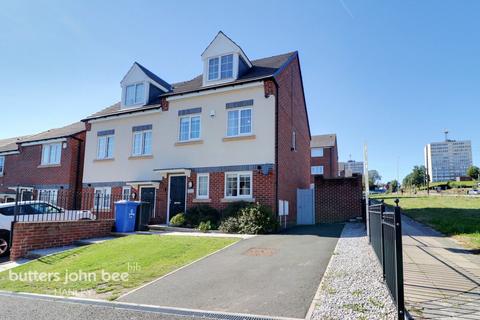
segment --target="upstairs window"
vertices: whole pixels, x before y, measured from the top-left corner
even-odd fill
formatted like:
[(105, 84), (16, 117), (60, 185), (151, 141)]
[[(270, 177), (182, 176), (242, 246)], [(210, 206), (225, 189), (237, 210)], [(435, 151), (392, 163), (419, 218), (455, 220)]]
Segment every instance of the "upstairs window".
[(322, 157), (324, 156), (324, 152), (323, 148), (318, 148), (318, 147), (316, 148), (312, 148), (311, 151), (311, 157)]
[(198, 116), (189, 116), (181, 117), (180, 120), (180, 124), (179, 141), (186, 141), (198, 139), (200, 138), (200, 116), (196, 115)]
[(4, 173), (4, 168), (5, 158), (4, 156), (0, 156), (0, 175), (1, 177)]
[(324, 173), (324, 167), (322, 166), (312, 166), (311, 169), (311, 174), (314, 175), (323, 175)]
[(44, 144), (42, 148), (42, 155), (41, 164), (44, 165), (56, 165), (60, 164), (61, 156), (61, 149), (62, 143), (53, 143), (51, 144)]
[(132, 156), (143, 156), (152, 154), (152, 135), (151, 126), (142, 126), (150, 128), (148, 129), (141, 130), (141, 128), (133, 128), (134, 132), (133, 133), (133, 139)]
[(98, 142), (97, 159), (111, 159), (113, 158), (114, 146), (114, 136), (112, 135), (106, 135), (102, 136), (98, 136)]
[(125, 98), (125, 105), (129, 106), (138, 104), (143, 103), (144, 103), (145, 95), (145, 90), (143, 82), (138, 84), (130, 85), (126, 87)]
[(252, 108), (247, 108), (245, 109), (237, 109), (228, 111), (227, 135), (228, 137), (244, 135), (248, 135), (252, 133)]
[(233, 53), (228, 55), (220, 56), (221, 57), (210, 58), (208, 64), (208, 80), (228, 79), (233, 77)]

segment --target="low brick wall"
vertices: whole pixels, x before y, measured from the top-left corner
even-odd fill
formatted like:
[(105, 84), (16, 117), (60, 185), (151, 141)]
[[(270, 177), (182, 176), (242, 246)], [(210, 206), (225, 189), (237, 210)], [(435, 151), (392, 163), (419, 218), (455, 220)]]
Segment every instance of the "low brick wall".
[(356, 217), (362, 216), (362, 176), (357, 176), (346, 178), (338, 178), (326, 179), (320, 176), (315, 178), (315, 201), (316, 223), (324, 223), (343, 222)]
[(74, 242), (78, 240), (109, 235), (115, 220), (101, 220), (95, 221), (87, 220), (81, 221), (49, 222), (17, 222), (14, 227), (13, 239), (10, 256), (10, 260), (16, 260), (32, 250), (70, 245)]

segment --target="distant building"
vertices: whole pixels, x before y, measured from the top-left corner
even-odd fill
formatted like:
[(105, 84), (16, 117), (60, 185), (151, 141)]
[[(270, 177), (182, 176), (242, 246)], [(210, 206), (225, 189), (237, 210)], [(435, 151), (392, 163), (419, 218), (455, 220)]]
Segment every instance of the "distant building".
[(465, 176), (468, 168), (472, 165), (472, 156), (471, 141), (468, 140), (462, 141), (449, 140), (447, 137), (444, 142), (438, 142), (427, 144), (424, 149), (425, 165), (431, 182), (450, 181), (456, 180), (457, 177)]
[(350, 160), (346, 162), (339, 162), (339, 175), (347, 177), (352, 176), (352, 174), (362, 174), (363, 176), (364, 170), (364, 165), (363, 161), (358, 161)]
[(338, 156), (337, 139), (335, 134), (327, 134), (325, 135), (320, 135), (312, 136), (310, 145), (311, 147), (311, 170), (312, 180), (314, 175), (322, 175), (327, 178), (332, 178), (338, 176)]

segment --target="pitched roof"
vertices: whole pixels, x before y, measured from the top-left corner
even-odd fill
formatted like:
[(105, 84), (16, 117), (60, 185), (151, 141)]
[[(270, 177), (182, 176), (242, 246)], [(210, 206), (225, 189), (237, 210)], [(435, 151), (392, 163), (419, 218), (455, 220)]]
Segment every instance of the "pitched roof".
[(160, 105), (161, 98), (174, 95), (183, 94), (221, 87), (250, 82), (267, 78), (274, 76), (278, 72), (285, 66), (297, 55), (296, 51), (283, 54), (255, 60), (252, 61), (253, 67), (251, 68), (244, 74), (234, 81), (210, 86), (203, 86), (203, 75), (199, 75), (191, 80), (172, 84), (172, 90), (169, 92), (161, 95), (154, 100), (148, 105), (136, 108), (130, 108), (122, 110), (119, 102), (96, 113), (83, 120), (87, 120), (112, 115), (117, 115), (143, 111), (160, 108), (159, 103)]
[(133, 63), (135, 64), (150, 78), (168, 90), (171, 90), (171, 85), (162, 79), (146, 68), (139, 63), (137, 62)]
[(81, 122), (77, 122), (72, 124), (59, 128), (52, 129), (36, 134), (29, 136), (25, 138), (20, 141), (21, 143), (38, 141), (43, 140), (47, 140), (59, 138), (68, 137), (81, 132), (85, 130), (85, 123)]
[(311, 137), (311, 141), (310, 145), (312, 148), (319, 147), (332, 147), (336, 145), (336, 134), (327, 134), (323, 135), (316, 135)]
[(30, 136), (19, 136), (21, 137), (16, 137), (4, 139), (0, 140), (0, 152), (16, 151), (18, 150), (18, 146), (17, 143), (21, 141), (23, 141), (21, 140)]

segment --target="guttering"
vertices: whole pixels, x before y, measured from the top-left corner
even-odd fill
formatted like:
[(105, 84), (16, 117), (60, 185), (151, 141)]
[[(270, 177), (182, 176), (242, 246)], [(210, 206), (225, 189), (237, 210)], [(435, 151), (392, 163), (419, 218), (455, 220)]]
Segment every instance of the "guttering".
[(29, 142), (19, 143), (20, 146), (30, 146), (39, 145), (47, 143), (51, 143), (64, 142), (67, 140), (67, 137), (63, 137), (61, 138), (55, 138), (45, 139)]
[(236, 89), (241, 89), (259, 86), (262, 85), (263, 87), (263, 79), (262, 81), (258, 81), (233, 85), (227, 86), (228, 87), (212, 88), (200, 91), (182, 94), (166, 97), (167, 101), (173, 101), (181, 99), (184, 99), (192, 97), (196, 97), (210, 94), (216, 92), (214, 93), (219, 93), (229, 91)]
[(157, 113), (158, 112), (162, 112), (161, 107), (159, 104), (158, 106), (157, 106), (153, 108), (147, 108), (132, 110), (128, 112), (116, 113), (90, 118), (83, 119), (80, 121), (85, 122), (89, 122), (91, 123), (104, 121), (114, 117), (118, 119), (131, 117), (136, 115), (136, 113), (151, 114)]
[(4, 156), (9, 155), (19, 154), (21, 152), (17, 151), (7, 151), (3, 152), (0, 152), (0, 156)]

